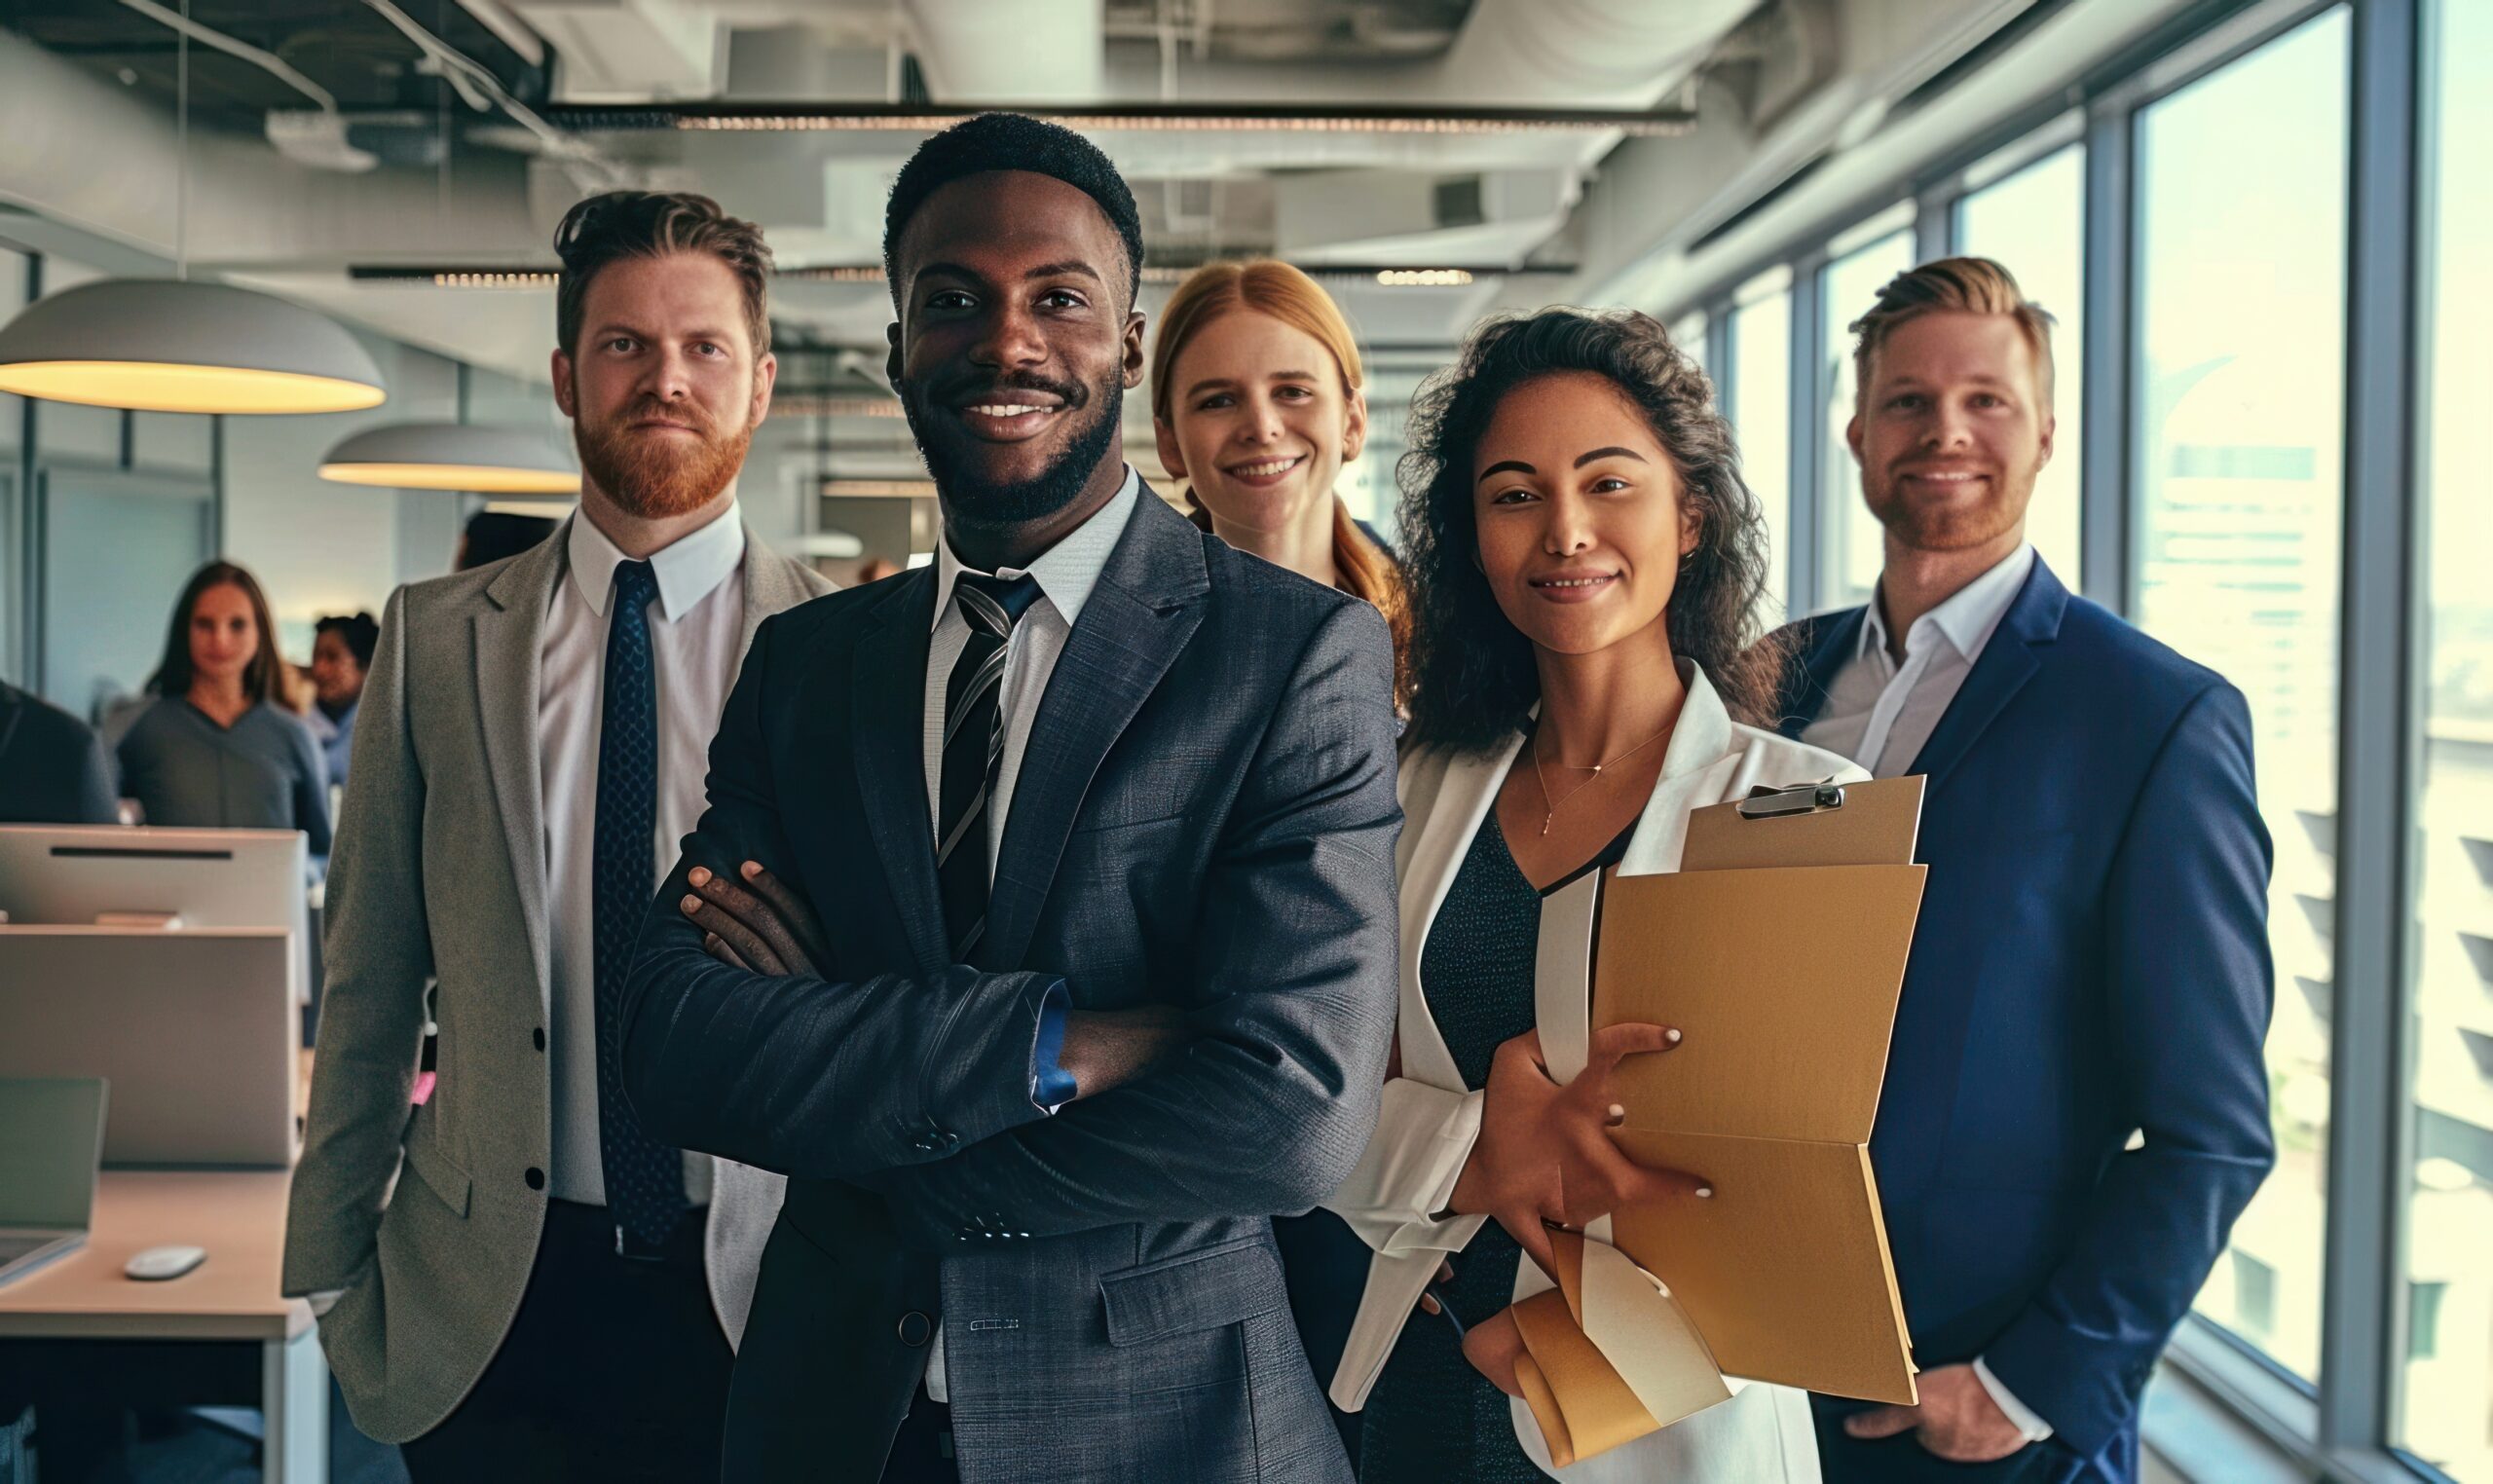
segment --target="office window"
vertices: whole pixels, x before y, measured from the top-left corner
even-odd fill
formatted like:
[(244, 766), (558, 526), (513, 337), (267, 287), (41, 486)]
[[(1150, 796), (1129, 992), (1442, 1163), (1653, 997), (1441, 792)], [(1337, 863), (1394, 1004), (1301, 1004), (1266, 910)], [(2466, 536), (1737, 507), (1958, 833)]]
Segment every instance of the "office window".
[(2083, 312), (2084, 146), (2068, 145), (1965, 197), (1956, 204), (1953, 227), (1957, 252), (1995, 259), (2011, 271), (2027, 297), (2054, 315), (2056, 441), (2054, 456), (2038, 477), (2028, 520), (2028, 535), (2042, 557), (2073, 591), (2080, 583)]
[(1856, 387), (1852, 337), (1846, 327), (1872, 308), (1881, 285), (1914, 266), (1913, 240), (1910, 230), (1889, 234), (1829, 264), (1820, 274), (1824, 361), (1819, 369), (1820, 416), (1825, 430), (1817, 497), (1822, 516), (1821, 568), (1814, 584), (1816, 607), (1853, 606), (1869, 601), (1883, 562), (1883, 531), (1863, 503), (1857, 464), (1850, 452), (1845, 432), (1854, 413)]
[(2471, 1484), (2493, 1481), (2493, 583), (2485, 577), (2483, 552), (2493, 548), (2493, 479), (2482, 461), (2480, 427), (2493, 399), (2493, 313), (2486, 269), (2493, 261), (2493, 9), (2474, 0), (2440, 0), (2426, 10), (2432, 36), (2424, 49), (2423, 264), (2418, 407), (2420, 790), (2414, 800), (2410, 1087), (2415, 1156), (2404, 1260), (2412, 1305), (2397, 1437), (2405, 1447)]
[(1792, 507), (1792, 473), (1790, 457), (1791, 311), (1788, 287), (1779, 286), (1764, 296), (1742, 304), (1733, 314), (1730, 332), (1735, 348), (1729, 411), (1734, 423), (1746, 481), (1763, 505), (1771, 547), (1768, 590), (1762, 618), (1769, 627), (1782, 622), (1795, 586), (1789, 567), (1789, 524)]
[(2238, 1271), (2268, 1270), (2268, 1286), (2210, 1282), (2199, 1309), (2307, 1380), (2317, 1376), (2334, 964), (2332, 952), (2347, 192), (2349, 24), (2343, 9), (2326, 13), (2139, 113), (2137, 369), (2131, 438), (2138, 494), (2135, 616), (2146, 630), (2227, 677), (2250, 700), (2260, 805), (2278, 854), (2268, 911), (2279, 996), (2267, 1049), (2280, 1163), (2233, 1232)]
[(1701, 367), (1711, 369), (1708, 343), (1708, 316), (1700, 311), (1689, 314), (1669, 325), (1669, 333), (1674, 343), (1694, 358)]

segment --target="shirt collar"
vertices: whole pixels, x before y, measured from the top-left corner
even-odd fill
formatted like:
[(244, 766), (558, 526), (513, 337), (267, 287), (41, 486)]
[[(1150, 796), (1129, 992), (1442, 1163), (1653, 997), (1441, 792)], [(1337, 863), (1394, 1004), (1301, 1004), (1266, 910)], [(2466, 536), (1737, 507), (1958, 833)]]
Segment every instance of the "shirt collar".
[[(2035, 547), (2024, 541), (2014, 551), (1916, 620), (1908, 635), (1908, 652), (1922, 647), (1934, 632), (1946, 639), (1968, 662), (1977, 659), (2023, 587), (2035, 560)], [(1857, 653), (1863, 656), (1887, 649), (1888, 634), (1880, 602), (1874, 592), (1861, 632)]]
[[(735, 502), (731, 499), (713, 520), (650, 556), (663, 614), (670, 622), (678, 619), (711, 594), (741, 564), (747, 539)], [(617, 564), (629, 560), (581, 509), (572, 516), (566, 548), (571, 577), (593, 613), (606, 615)]]
[[(1027, 569), (1000, 568), (996, 575), (1011, 579), (1025, 572), (1036, 579), (1041, 595), (1056, 608), (1069, 629), (1074, 625), (1137, 504), (1141, 481), (1131, 465), (1127, 465), (1123, 484), (1102, 507), (1034, 560)], [(939, 626), (949, 610), (956, 575), (969, 569), (955, 556), (947, 540), (939, 542), (937, 589), (933, 622)]]

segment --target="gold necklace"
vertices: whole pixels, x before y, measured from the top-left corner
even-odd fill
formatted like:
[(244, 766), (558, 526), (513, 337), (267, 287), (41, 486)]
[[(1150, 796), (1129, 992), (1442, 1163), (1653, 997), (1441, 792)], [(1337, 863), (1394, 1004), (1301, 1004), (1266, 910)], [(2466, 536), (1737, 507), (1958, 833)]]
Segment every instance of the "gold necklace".
[(1530, 746), (1537, 783), (1544, 797), (1545, 808), (1544, 824), (1540, 833), (1544, 837), (1548, 834), (1556, 808), (1596, 783), (1604, 769), (1622, 761), (1649, 747), (1672, 731), (1677, 720), (1676, 713), (1669, 723), (1644, 741), (1610, 759), (1587, 767), (1561, 763), (1562, 768), (1588, 771), (1592, 776), (1561, 798), (1552, 799), (1546, 785), (1539, 751), (1537, 730)]

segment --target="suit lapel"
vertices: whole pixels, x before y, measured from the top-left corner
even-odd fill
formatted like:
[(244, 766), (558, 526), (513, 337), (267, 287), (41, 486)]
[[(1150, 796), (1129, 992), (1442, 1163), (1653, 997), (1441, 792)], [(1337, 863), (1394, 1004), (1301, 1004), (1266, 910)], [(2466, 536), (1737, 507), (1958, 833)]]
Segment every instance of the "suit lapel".
[(2021, 591), (1908, 771), (1925, 775), (1934, 789), (2035, 673), (2042, 663), (2034, 649), (2055, 641), (2068, 599), (2067, 592), (2038, 556)]
[(486, 589), (487, 606), (474, 616), (475, 674), (490, 777), (540, 985), (550, 985), (546, 864), (543, 843), (542, 783), (538, 725), (542, 638), (553, 589), (563, 570), (570, 532), (568, 520), (553, 535), (508, 564)]
[(764, 546), (748, 529), (742, 570), (743, 606), (737, 656), (748, 653), (757, 630), (763, 620), (832, 589), (827, 582), (809, 584), (803, 568)]
[(1799, 686), (1786, 694), (1778, 728), (1783, 736), (1796, 741), (1825, 707), (1831, 684), (1859, 644), (1867, 608), (1856, 608), (1809, 621), (1805, 630)]
[(1145, 487), (1050, 677), (1020, 763), (989, 898), (988, 927), (979, 959), (1001, 968), (1020, 964), (1072, 827), (1098, 767), (1203, 621), (1210, 585), (1199, 532)]
[(868, 618), (854, 654), (850, 712), (858, 788), (871, 835), (906, 933), (922, 969), (931, 973), (948, 963), (924, 765), (924, 685), (938, 575), (931, 565), (912, 572)]

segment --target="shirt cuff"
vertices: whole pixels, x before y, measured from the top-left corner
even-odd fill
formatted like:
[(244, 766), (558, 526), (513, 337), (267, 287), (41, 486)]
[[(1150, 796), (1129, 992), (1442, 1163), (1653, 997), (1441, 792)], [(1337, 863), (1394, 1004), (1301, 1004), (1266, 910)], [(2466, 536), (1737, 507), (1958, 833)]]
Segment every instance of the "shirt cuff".
[(1039, 1009), (1032, 1061), (1031, 1101), (1050, 1115), (1078, 1096), (1079, 1091), (1076, 1079), (1060, 1065), (1070, 997), (1060, 980), (1046, 989)]
[(1991, 1370), (1983, 1358), (1978, 1357), (1971, 1363), (1974, 1374), (1996, 1406), (2021, 1431), (2028, 1443), (2039, 1442), (2051, 1437), (2055, 1431), (2052, 1426), (2024, 1404)]
[(316, 1319), (324, 1317), (344, 1295), (345, 1289), (316, 1290), (304, 1296)]

